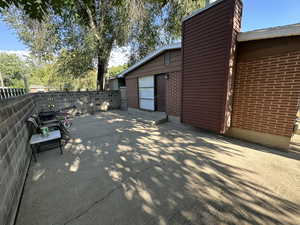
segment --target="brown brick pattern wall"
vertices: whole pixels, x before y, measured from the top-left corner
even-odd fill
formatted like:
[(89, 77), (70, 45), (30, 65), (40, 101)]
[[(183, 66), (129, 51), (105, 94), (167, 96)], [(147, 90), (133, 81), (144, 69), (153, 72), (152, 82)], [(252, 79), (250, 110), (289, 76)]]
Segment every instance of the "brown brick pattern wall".
[(7, 225), (13, 221), (16, 208), (18, 204), (21, 191), (31, 154), (31, 152), (28, 144), (29, 138), (29, 132), (26, 123), (27, 118), (33, 113), (35, 105), (33, 97), (30, 95), (26, 95), (2, 100), (0, 100), (0, 224)]
[(300, 94), (300, 51), (293, 52), (259, 58), (260, 59), (251, 59), (239, 61), (237, 65), (237, 72), (235, 80), (233, 112), (232, 123), (232, 127), (240, 128), (265, 133), (291, 137), (293, 130), (293, 126), (297, 111), (297, 104)]
[(167, 109), (166, 107), (167, 113), (168, 115), (180, 117), (181, 103), (181, 72), (171, 72), (173, 73), (169, 73), (169, 76), (167, 82), (167, 105), (166, 103)]

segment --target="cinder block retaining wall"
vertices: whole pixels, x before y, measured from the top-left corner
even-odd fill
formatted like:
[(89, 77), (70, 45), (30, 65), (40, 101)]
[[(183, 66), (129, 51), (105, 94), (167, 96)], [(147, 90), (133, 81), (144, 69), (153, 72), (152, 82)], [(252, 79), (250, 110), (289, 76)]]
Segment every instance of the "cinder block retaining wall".
[(58, 92), (31, 94), (0, 100), (0, 225), (11, 225), (14, 221), (16, 214), (18, 204), (20, 200), (22, 188), (24, 183), (30, 160), (31, 154), (29, 143), (30, 136), (26, 121), (31, 114), (49, 110), (49, 105), (54, 105), (55, 109), (59, 109), (75, 105), (80, 113), (94, 112), (101, 110), (120, 108), (120, 95), (119, 91), (111, 91), (107, 92)]
[(84, 92), (54, 92), (42, 93), (34, 94), (35, 98), (35, 103), (36, 101), (38, 111), (60, 110), (66, 108), (75, 106), (77, 111), (80, 113), (91, 113), (102, 110), (115, 109), (120, 108), (121, 100), (120, 91), (107, 91), (103, 92), (91, 91), (86, 91)]
[(33, 96), (29, 95), (25, 95), (2, 100), (0, 100), (0, 225), (9, 225), (13, 223), (21, 192), (31, 155), (28, 143), (29, 138), (29, 134), (26, 123), (26, 119), (34, 112), (35, 106)]

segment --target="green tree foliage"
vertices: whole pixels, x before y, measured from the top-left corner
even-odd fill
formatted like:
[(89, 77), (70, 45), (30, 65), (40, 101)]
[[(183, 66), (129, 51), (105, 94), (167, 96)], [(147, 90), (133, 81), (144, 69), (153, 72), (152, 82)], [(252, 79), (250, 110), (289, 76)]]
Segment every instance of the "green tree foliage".
[(32, 68), (30, 75), (30, 84), (33, 85), (42, 85), (46, 87), (52, 87), (57, 89), (59, 87), (58, 78), (55, 66), (52, 64), (43, 64), (41, 65), (36, 65), (36, 66)]
[[(0, 76), (0, 80), (3, 80), (4, 86), (11, 87), (20, 88), (24, 88), (24, 77), (28, 76), (29, 69), (26, 63), (22, 60), (16, 54), (0, 53), (0, 71), (1, 75)], [(0, 81), (0, 86), (2, 82), (3, 81)]]
[(127, 69), (128, 66), (126, 64), (124, 65), (114, 66), (109, 68), (107, 72), (106, 77), (108, 79), (113, 78), (120, 73), (126, 69)]
[(64, 49), (63, 49), (60, 54), (55, 61), (55, 64), (59, 74), (61, 74), (64, 76), (76, 78), (83, 77), (89, 72), (94, 70), (94, 67), (92, 63), (92, 59), (93, 59), (89, 54), (85, 52), (87, 50), (83, 49), (73, 50), (72, 51)]
[(95, 81), (97, 77), (97, 72), (96, 70), (92, 70), (88, 72), (87, 73), (84, 77), (77, 78), (75, 90), (96, 90), (96, 83)]
[[(182, 18), (193, 10), (200, 7), (204, 6), (205, 0), (98, 0), (68, 0), (60, 1), (56, 0), (36, 1), (31, 0), (23, 1), (10, 0), (5, 3), (0, 4), (0, 8), (7, 8), (3, 10), (4, 20), (10, 24), (17, 32), (21, 40), (28, 46), (34, 55), (47, 62), (54, 61), (61, 76), (71, 76), (74, 80), (84, 76), (96, 68), (97, 72), (97, 85), (98, 89), (103, 89), (103, 82), (111, 52), (114, 47), (129, 46), (131, 50), (130, 65), (149, 53), (160, 45), (170, 43), (179, 39), (180, 35)], [(32, 12), (29, 10), (32, 6)]]
[(23, 10), (30, 18), (35, 19), (40, 21), (44, 19), (44, 16), (48, 13), (49, 9), (53, 9), (56, 13), (60, 13), (64, 5), (69, 4), (72, 2), (68, 0), (0, 0), (0, 12), (12, 6), (16, 6), (15, 7)]
[(42, 85), (46, 87), (56, 90), (66, 90), (71, 91), (84, 90), (88, 89), (89, 90), (96, 90), (96, 84), (95, 82), (96, 78), (96, 71), (94, 70), (89, 71), (85, 74), (79, 77), (67, 76), (61, 76), (60, 72), (56, 63), (45, 63), (37, 66), (31, 71), (30, 76), (30, 84), (38, 85)]
[(207, 0), (173, 0), (169, 1), (165, 1), (162, 7), (152, 4), (145, 9), (146, 19), (139, 22), (139, 24), (135, 26), (130, 38), (130, 54), (129, 65), (133, 64), (160, 46), (176, 42), (181, 39), (181, 24), (184, 17), (188, 15), (193, 11), (199, 8), (203, 7), (207, 4)]
[(25, 88), (24, 78), (28, 79), (29, 85), (41, 85), (52, 89), (59, 90), (85, 90), (87, 89), (92, 90), (96, 90), (96, 71), (92, 70), (83, 75), (79, 77), (67, 76), (61, 76), (60, 72), (57, 65), (58, 60), (54, 62), (48, 63), (41, 63), (33, 56), (29, 56), (25, 59), (21, 58), (15, 54), (0, 53), (0, 86), (2, 86), (2, 80), (4, 85), (3, 86), (17, 88)]

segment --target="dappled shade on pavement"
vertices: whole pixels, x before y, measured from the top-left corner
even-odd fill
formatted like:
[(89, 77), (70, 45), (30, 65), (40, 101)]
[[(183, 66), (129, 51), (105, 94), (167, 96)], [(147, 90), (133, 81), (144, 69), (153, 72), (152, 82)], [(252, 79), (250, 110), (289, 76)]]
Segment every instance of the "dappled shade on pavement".
[(203, 132), (187, 127), (177, 127), (169, 123), (159, 126), (151, 126), (136, 122), (124, 111), (111, 111), (89, 116), (76, 117), (73, 122), (72, 138), (65, 146), (64, 155), (60, 156), (55, 150), (46, 152), (40, 154), (38, 163), (32, 163), (30, 169), (18, 218), (17, 225), (31, 224), (38, 225), (109, 225), (124, 224), (128, 225), (157, 224), (161, 225), (208, 224), (276, 224), (295, 225), (300, 224), (300, 172), (300, 162), (297, 154), (284, 153), (241, 141)]

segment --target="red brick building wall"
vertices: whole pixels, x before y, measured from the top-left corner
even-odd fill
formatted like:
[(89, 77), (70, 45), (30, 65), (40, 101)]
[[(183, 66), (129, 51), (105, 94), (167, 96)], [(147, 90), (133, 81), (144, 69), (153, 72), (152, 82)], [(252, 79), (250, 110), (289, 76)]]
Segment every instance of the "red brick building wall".
[[(292, 38), (281, 38), (281, 39), (254, 41), (247, 43), (241, 43), (238, 49), (239, 53), (237, 65), (237, 72), (235, 77), (232, 122), (232, 127), (264, 133), (289, 137), (292, 135), (294, 122), (297, 111), (297, 103), (299, 99), (300, 93), (300, 40), (295, 40)], [(276, 45), (272, 45), (272, 42), (276, 43)]]
[(166, 103), (167, 109), (167, 114), (172, 116), (176, 116), (178, 117), (180, 116), (181, 104), (181, 72), (172, 72), (168, 74), (167, 87), (167, 105)]

